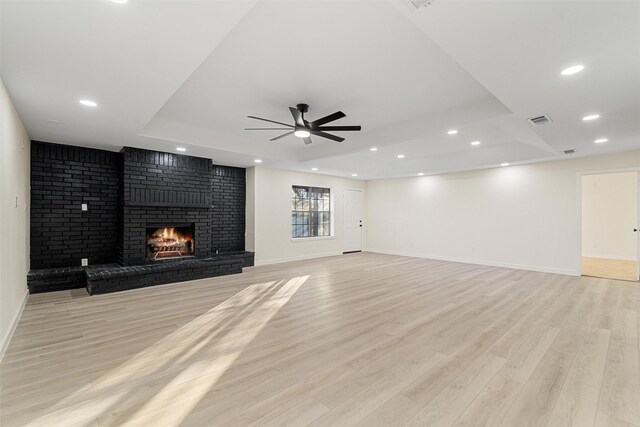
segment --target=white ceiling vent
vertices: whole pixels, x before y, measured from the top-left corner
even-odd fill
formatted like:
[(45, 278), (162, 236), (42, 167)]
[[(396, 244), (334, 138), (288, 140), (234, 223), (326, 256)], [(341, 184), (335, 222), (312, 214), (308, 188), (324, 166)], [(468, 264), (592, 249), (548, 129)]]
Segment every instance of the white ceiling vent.
[(417, 9), (430, 6), (431, 4), (434, 0), (409, 0), (412, 5)]
[(549, 116), (545, 115), (540, 116), (528, 118), (528, 121), (532, 124), (536, 126), (539, 126), (546, 125), (552, 122), (552, 121)]

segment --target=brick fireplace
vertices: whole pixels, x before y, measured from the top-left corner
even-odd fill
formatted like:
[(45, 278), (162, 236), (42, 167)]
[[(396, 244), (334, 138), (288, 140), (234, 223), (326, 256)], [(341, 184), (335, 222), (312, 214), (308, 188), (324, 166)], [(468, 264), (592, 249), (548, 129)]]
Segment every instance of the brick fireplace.
[[(123, 160), (122, 184), (123, 206), (123, 222), (122, 233), (119, 240), (119, 263), (124, 266), (145, 264), (149, 260), (147, 256), (147, 229), (159, 225), (169, 226), (179, 224), (191, 224), (193, 228), (193, 239), (195, 243), (194, 257), (206, 257), (212, 254), (212, 198), (213, 194), (212, 181), (213, 165), (209, 159), (151, 151), (126, 147), (122, 150)], [(238, 243), (236, 250), (245, 249)]]
[[(212, 164), (211, 159), (125, 147), (119, 153), (33, 141), (32, 149), (31, 276), (39, 279), (31, 281), (30, 290), (35, 292), (85, 286), (92, 292), (108, 291), (107, 279), (125, 289), (167, 282), (179, 277), (183, 280), (237, 272), (244, 266), (253, 265), (253, 254), (244, 252), (245, 202), (245, 169)], [(46, 283), (48, 270), (57, 283)], [(143, 280), (136, 282), (134, 272), (144, 275)], [(148, 266), (148, 270), (141, 270), (139, 266)]]

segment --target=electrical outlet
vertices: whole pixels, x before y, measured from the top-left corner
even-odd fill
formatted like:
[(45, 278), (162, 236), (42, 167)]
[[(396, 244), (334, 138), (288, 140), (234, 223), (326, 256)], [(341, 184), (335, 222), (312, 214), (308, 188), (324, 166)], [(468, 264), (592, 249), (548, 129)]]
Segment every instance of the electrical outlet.
[(88, 259), (86, 258), (82, 258), (81, 261), (81, 266), (88, 266)]
[(88, 211), (88, 204), (84, 203), (83, 203), (81, 207), (82, 211)]

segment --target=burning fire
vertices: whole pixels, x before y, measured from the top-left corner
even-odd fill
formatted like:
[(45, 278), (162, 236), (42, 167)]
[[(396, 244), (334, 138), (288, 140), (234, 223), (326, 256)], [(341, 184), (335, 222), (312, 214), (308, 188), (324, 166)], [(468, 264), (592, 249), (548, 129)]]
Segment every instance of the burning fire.
[(184, 234), (172, 227), (157, 228), (147, 239), (147, 245), (150, 251), (149, 256), (156, 258), (161, 254), (164, 256), (168, 255), (177, 256), (191, 255), (193, 252), (193, 242), (190, 233)]
[(184, 238), (177, 233), (176, 233), (174, 228), (172, 227), (170, 228), (164, 228), (164, 230), (161, 235), (164, 241), (165, 240), (175, 240), (180, 242), (184, 242)]

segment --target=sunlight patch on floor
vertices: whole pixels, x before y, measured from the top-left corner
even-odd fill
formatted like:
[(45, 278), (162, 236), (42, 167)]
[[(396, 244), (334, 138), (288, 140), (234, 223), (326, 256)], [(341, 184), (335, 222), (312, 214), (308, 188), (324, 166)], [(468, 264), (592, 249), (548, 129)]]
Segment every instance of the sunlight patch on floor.
[[(179, 424), (231, 366), (271, 319), (290, 299), (310, 276), (299, 276), (286, 281), (274, 281), (248, 286), (230, 298), (184, 325), (91, 383), (91, 387), (85, 387), (70, 394), (47, 410), (47, 414), (31, 421), (28, 425), (57, 425), (72, 422), (78, 425), (93, 425), (94, 420), (99, 419), (101, 424), (119, 424), (133, 420), (138, 425), (161, 421), (162, 425)], [(175, 375), (163, 386), (157, 383), (158, 373), (166, 368), (168, 376)], [(133, 394), (124, 390), (130, 388), (133, 383), (138, 383)], [(152, 375), (156, 380), (148, 381)]]

